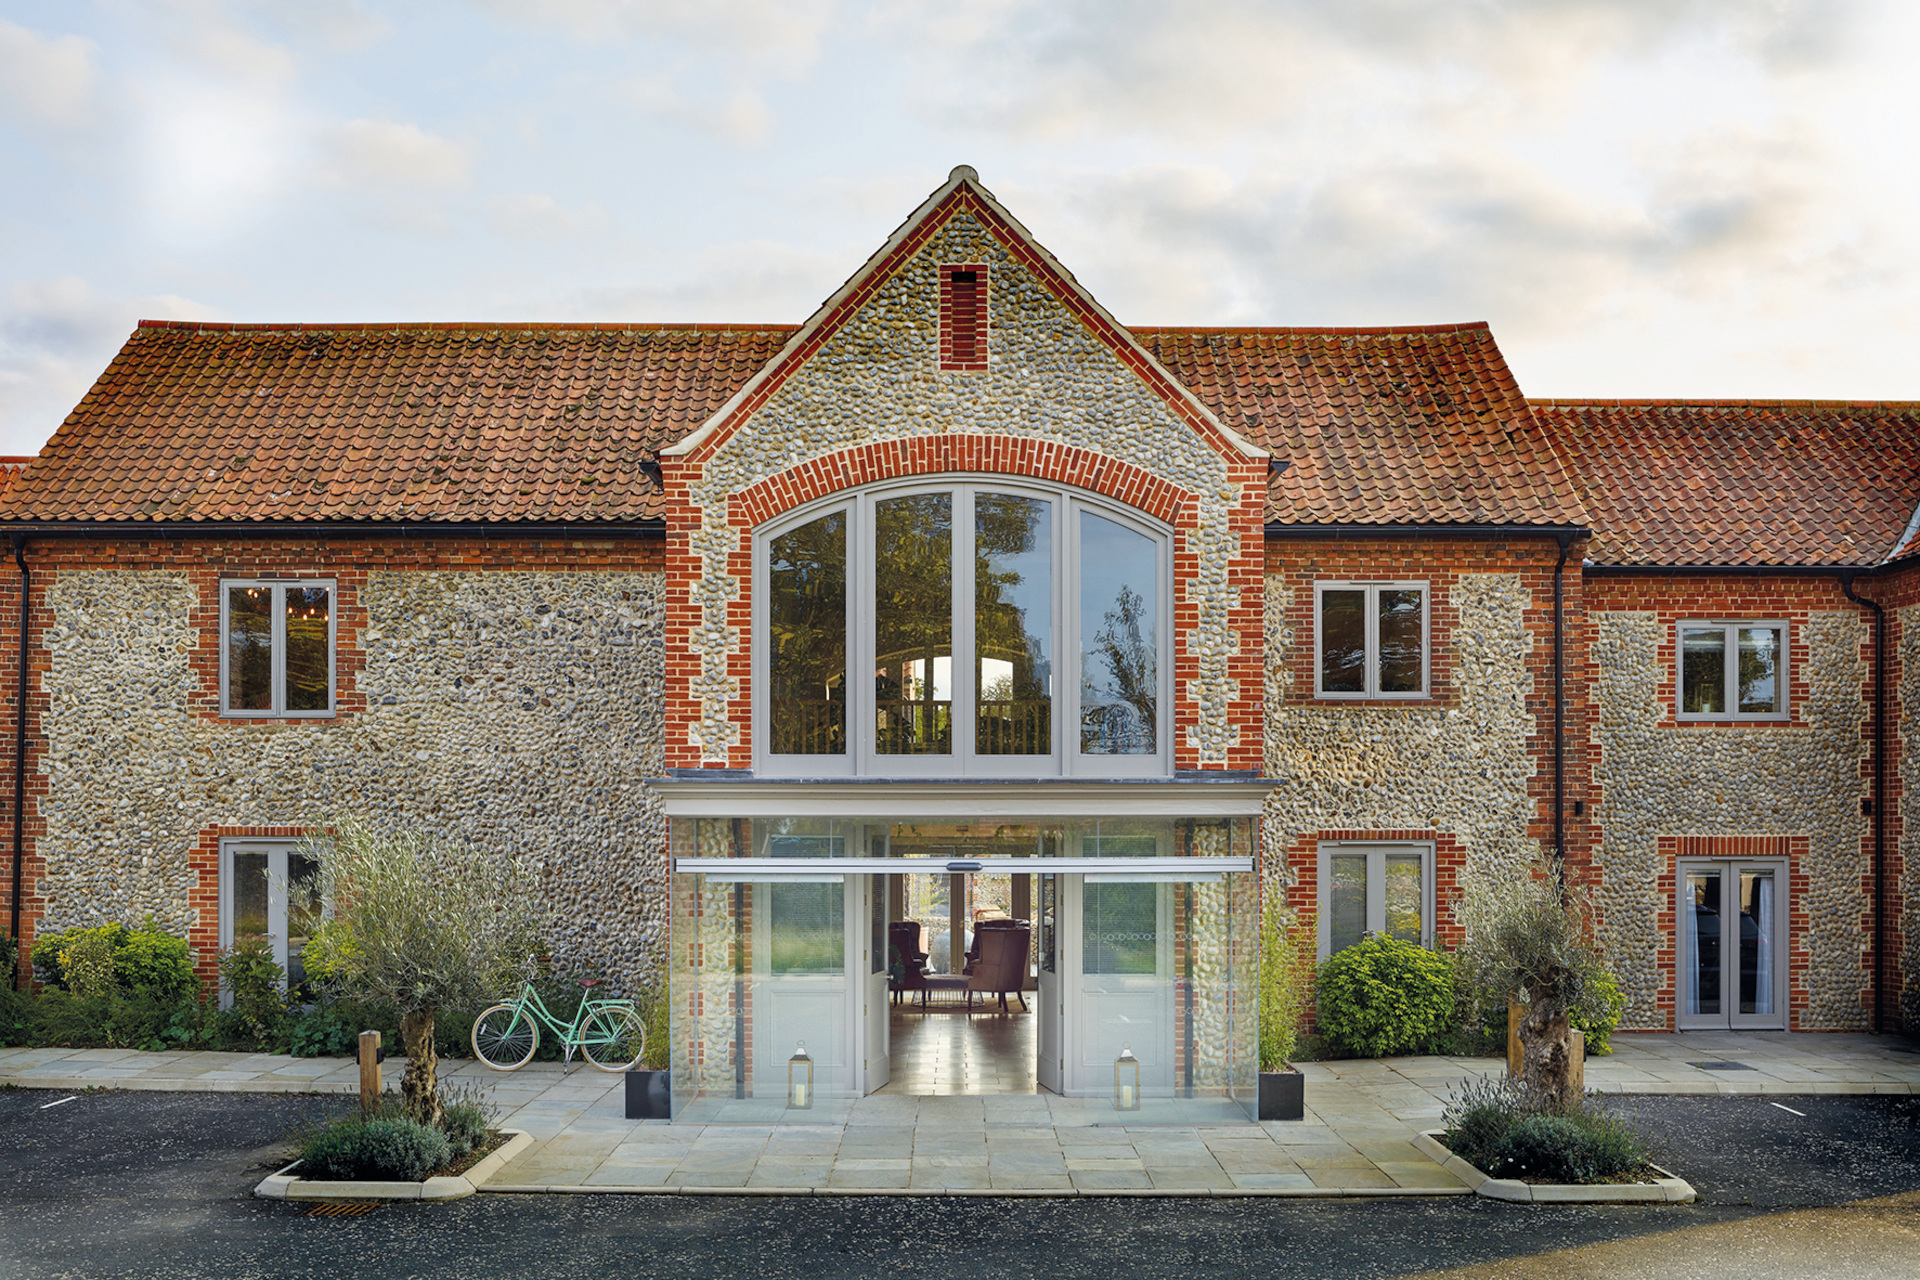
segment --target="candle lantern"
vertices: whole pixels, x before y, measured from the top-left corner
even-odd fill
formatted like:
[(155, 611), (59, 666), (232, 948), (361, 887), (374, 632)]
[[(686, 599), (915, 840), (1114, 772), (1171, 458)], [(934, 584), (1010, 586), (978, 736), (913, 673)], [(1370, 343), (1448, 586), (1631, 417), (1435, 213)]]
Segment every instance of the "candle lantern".
[(1128, 1046), (1124, 1046), (1115, 1063), (1115, 1107), (1121, 1111), (1136, 1111), (1140, 1109), (1140, 1064)]
[(813, 1101), (814, 1075), (814, 1063), (807, 1051), (804, 1041), (799, 1041), (795, 1053), (789, 1058), (787, 1066), (788, 1104), (789, 1109), (810, 1109)]

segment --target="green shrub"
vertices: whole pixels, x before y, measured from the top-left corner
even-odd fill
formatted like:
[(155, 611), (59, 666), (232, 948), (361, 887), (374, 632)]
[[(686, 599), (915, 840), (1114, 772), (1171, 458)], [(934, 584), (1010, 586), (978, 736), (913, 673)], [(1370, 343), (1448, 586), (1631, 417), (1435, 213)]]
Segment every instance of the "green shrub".
[(29, 995), (15, 991), (9, 986), (0, 986), (0, 1048), (33, 1043), (30, 1028), (33, 1001)]
[(475, 1095), (461, 1095), (449, 1089), (450, 1096), (445, 1105), (441, 1128), (449, 1140), (454, 1158), (461, 1157), (484, 1144), (493, 1127), (494, 1109)]
[(656, 980), (641, 991), (636, 998), (636, 1006), (642, 1021), (645, 1038), (645, 1045), (639, 1067), (646, 1070), (665, 1070), (670, 1064), (671, 1028), (671, 1005), (667, 984), (662, 980)]
[(4, 976), (4, 982), (0, 984), (9, 990), (13, 987), (17, 974), (20, 953), (18, 939), (12, 935), (0, 935), (0, 976)]
[(1592, 983), (1594, 994), (1603, 1007), (1600, 1011), (1577, 1009), (1570, 1012), (1569, 1019), (1571, 1027), (1584, 1033), (1586, 1055), (1603, 1056), (1611, 1053), (1610, 1037), (1621, 1021), (1626, 1001), (1613, 976), (1608, 973), (1600, 973)]
[(1530, 1178), (1558, 1182), (1593, 1182), (1634, 1170), (1647, 1159), (1644, 1144), (1625, 1121), (1582, 1098), (1558, 1107), (1535, 1096), (1522, 1081), (1496, 1077), (1467, 1082), (1446, 1108), (1444, 1141), (1451, 1151), (1493, 1177)]
[(447, 1134), (403, 1117), (379, 1117), (365, 1121), (356, 1116), (337, 1120), (307, 1134), (300, 1144), (300, 1176), (322, 1180), (386, 1180), (419, 1181), (454, 1157)]
[(81, 933), (57, 954), (67, 989), (82, 999), (104, 998), (118, 990), (114, 944), (105, 930), (94, 930)]
[(1260, 966), (1258, 984), (1260, 1070), (1281, 1071), (1295, 1056), (1309, 991), (1314, 978), (1314, 930), (1310, 917), (1295, 921), (1290, 929), (1282, 924), (1277, 914), (1269, 914), (1262, 922)]
[(273, 955), (272, 940), (268, 935), (247, 934), (236, 937), (233, 946), (219, 954), (219, 969), (222, 986), (231, 995), (231, 1008), (257, 1038), (267, 1039), (279, 1028), (286, 1012), (285, 973)]
[(1452, 1028), (1456, 1002), (1451, 962), (1447, 955), (1377, 933), (1332, 955), (1320, 968), (1318, 979), (1318, 1030), (1331, 1051), (1342, 1056), (1369, 1057), (1391, 1056), (1427, 1049)]
[(353, 1056), (357, 1051), (358, 1031), (336, 1006), (322, 1003), (293, 1016), (286, 1027), (284, 1041), (286, 1051), (294, 1057)]
[(116, 976), (122, 989), (130, 995), (147, 995), (162, 1003), (173, 1003), (193, 998), (199, 994), (200, 983), (193, 971), (187, 941), (157, 928), (149, 917), (140, 930), (130, 932), (115, 954)]
[(30, 956), (43, 983), (73, 991), (74, 976), (69, 971), (68, 955), (79, 957), (82, 964), (91, 966), (80, 980), (88, 995), (107, 994), (100, 970), (102, 947), (109, 957), (110, 985), (129, 995), (146, 995), (166, 1004), (195, 997), (200, 986), (193, 972), (187, 942), (157, 927), (150, 916), (137, 931), (120, 924), (77, 927), (41, 937), (35, 943)]

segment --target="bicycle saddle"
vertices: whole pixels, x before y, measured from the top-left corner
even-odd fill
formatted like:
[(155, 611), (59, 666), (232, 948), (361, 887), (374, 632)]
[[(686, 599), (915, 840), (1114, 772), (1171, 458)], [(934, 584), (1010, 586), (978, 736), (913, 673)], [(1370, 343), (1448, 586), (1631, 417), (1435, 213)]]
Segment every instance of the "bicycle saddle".
[(578, 979), (578, 985), (584, 988), (590, 989), (601, 984), (601, 979)]

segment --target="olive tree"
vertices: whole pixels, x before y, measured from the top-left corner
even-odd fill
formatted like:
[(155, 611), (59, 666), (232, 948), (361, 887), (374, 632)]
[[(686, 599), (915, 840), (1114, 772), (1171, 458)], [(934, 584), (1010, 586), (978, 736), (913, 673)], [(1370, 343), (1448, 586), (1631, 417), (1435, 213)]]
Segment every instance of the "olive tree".
[(421, 1123), (438, 1124), (442, 1114), (433, 1034), (439, 1008), (474, 1007), (508, 996), (525, 977), (550, 922), (534, 867), (525, 859), (490, 854), (429, 831), (387, 832), (351, 816), (309, 833), (303, 848), (320, 862), (315, 893), (331, 910), (306, 945), (307, 969), (334, 994), (391, 1003), (399, 1014), (402, 1045), (407, 1061), (401, 1091), (408, 1112)]
[(1607, 975), (1595, 945), (1590, 897), (1585, 890), (1566, 888), (1559, 860), (1543, 857), (1525, 875), (1472, 876), (1454, 908), (1464, 936), (1456, 959), (1470, 988), (1501, 1002), (1517, 998), (1525, 1008), (1517, 1028), (1522, 1050), (1522, 1080), (1541, 1101), (1557, 1106), (1572, 1100), (1571, 1017), (1600, 1015), (1607, 1008), (1600, 982)]

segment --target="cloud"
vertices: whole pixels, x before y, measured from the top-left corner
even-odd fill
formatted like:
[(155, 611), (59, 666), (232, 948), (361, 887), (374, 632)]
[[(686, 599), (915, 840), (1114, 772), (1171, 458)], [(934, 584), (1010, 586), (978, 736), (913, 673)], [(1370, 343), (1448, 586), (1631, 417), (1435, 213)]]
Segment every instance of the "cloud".
[(98, 76), (94, 65), (95, 45), (79, 36), (46, 36), (0, 19), (0, 111), (20, 122), (69, 126), (80, 123), (88, 113), (96, 90)]
[(336, 186), (360, 189), (427, 189), (463, 186), (472, 178), (473, 147), (431, 134), (412, 124), (370, 119), (356, 119), (327, 127), (322, 134), (317, 177)]
[(139, 319), (212, 319), (209, 309), (194, 300), (172, 295), (101, 297), (80, 277), (68, 276), (53, 279), (17, 282), (8, 289), (0, 316), (0, 453), (34, 454), (109, 362)]
[(579, 39), (598, 40), (613, 37), (636, 37), (652, 42), (669, 35), (711, 50), (775, 58), (796, 66), (812, 62), (822, 37), (838, 16), (835, 0), (467, 0), (474, 8), (503, 20), (564, 29)]
[(698, 255), (676, 280), (592, 286), (532, 304), (528, 312), (541, 318), (601, 322), (669, 323), (682, 322), (796, 323), (812, 313), (853, 270), (845, 253), (824, 253), (766, 241), (750, 241), (717, 246)]
[(769, 124), (768, 108), (759, 93), (747, 88), (703, 98), (687, 97), (677, 88), (675, 71), (655, 75), (631, 77), (618, 84), (615, 93), (634, 107), (661, 118), (672, 121), (719, 140), (742, 144), (758, 143), (765, 140)]
[(600, 205), (590, 203), (578, 210), (569, 210), (549, 195), (541, 193), (498, 194), (487, 200), (487, 222), (495, 234), (507, 239), (528, 241), (561, 240), (605, 230), (609, 221)]
[(371, 12), (357, 0), (243, 0), (244, 8), (282, 27), (306, 43), (338, 51), (358, 51), (384, 39), (392, 32), (392, 24), (382, 15)]

